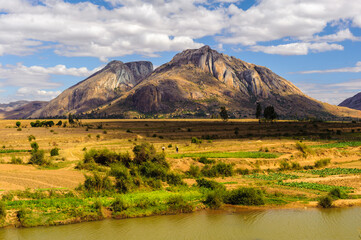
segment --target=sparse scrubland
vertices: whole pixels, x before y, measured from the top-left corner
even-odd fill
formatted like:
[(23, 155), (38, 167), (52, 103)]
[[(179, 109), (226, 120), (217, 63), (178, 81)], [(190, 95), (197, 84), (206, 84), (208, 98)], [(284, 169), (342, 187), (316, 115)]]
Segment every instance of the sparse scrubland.
[(0, 120), (1, 137), (0, 142), (0, 226), (21, 226), (26, 227), (64, 224), (108, 218), (124, 218), (166, 214), (186, 213), (206, 208), (219, 209), (232, 205), (250, 208), (297, 207), (332, 207), (361, 205), (361, 123), (316, 122), (266, 122), (230, 120), (226, 122), (219, 120), (76, 120), (71, 123), (64, 120)]

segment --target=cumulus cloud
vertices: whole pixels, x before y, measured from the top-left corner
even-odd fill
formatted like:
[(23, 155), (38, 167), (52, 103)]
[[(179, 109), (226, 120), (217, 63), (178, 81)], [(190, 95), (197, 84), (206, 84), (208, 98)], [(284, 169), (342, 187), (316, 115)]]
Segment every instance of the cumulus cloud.
[(80, 68), (68, 68), (64, 65), (58, 65), (51, 67), (46, 68), (41, 66), (32, 66), (28, 67), (19, 63), (16, 65), (10, 65), (2, 66), (0, 63), (0, 78), (2, 86), (28, 87), (37, 88), (49, 89), (58, 87), (61, 85), (58, 83), (50, 81), (51, 75), (65, 75), (81, 77), (85, 77), (90, 75), (98, 70), (98, 68), (90, 70), (84, 67)]
[(62, 91), (51, 91), (33, 88), (31, 87), (22, 87), (24, 88), (19, 88), (16, 92), (15, 96), (17, 99), (28, 100), (35, 100), (33, 99), (47, 101), (52, 99), (58, 96), (61, 92)]
[(281, 45), (271, 46), (254, 46), (250, 47), (251, 51), (268, 53), (269, 54), (290, 55), (306, 55), (310, 52), (321, 52), (333, 50), (342, 50), (345, 48), (341, 45), (337, 44), (331, 44), (327, 43), (323, 42), (325, 43), (293, 43)]
[(295, 73), (306, 74), (323, 73), (356, 73), (361, 72), (361, 61), (358, 61), (354, 67), (349, 67), (333, 69), (320, 70), (316, 70), (306, 71), (297, 72)]
[(353, 96), (361, 91), (361, 79), (354, 79), (356, 80), (351, 80), (339, 83), (332, 84), (310, 83), (303, 83), (297, 84), (300, 89), (306, 94), (314, 98), (324, 102), (337, 105), (346, 99)]
[[(9, 1), (0, 1), (0, 11), (4, 13), (0, 15), (0, 54), (26, 55), (31, 54), (45, 47), (54, 49), (55, 53), (66, 56), (88, 56), (97, 57), (104, 61), (111, 57), (122, 56), (132, 54), (142, 54), (155, 57), (161, 51), (178, 51), (188, 48), (197, 48), (203, 45), (196, 40), (208, 36), (215, 36), (218, 43), (248, 46), (257, 51), (280, 52), (290, 54), (297, 54), (319, 50), (311, 48), (317, 43), (325, 43), (322, 51), (340, 50), (340, 46), (334, 45), (334, 42), (346, 40), (360, 40), (353, 35), (348, 26), (360, 28), (361, 24), (361, 6), (358, 1), (340, 0), (322, 0), (318, 1), (310, 0), (260, 0), (247, 10), (243, 10), (236, 5), (237, 0), (105, 0), (114, 6), (110, 9), (88, 2), (70, 3), (63, 0), (39, 0), (40, 4), (35, 4), (29, 0), (13, 0)], [(290, 42), (271, 48), (260, 47), (260, 43), (269, 41), (280, 40), (288, 38)], [(327, 35), (321, 35), (328, 24), (343, 28), (334, 33)], [(300, 49), (289, 50), (293, 46)], [(293, 43), (297, 45), (288, 45)]]

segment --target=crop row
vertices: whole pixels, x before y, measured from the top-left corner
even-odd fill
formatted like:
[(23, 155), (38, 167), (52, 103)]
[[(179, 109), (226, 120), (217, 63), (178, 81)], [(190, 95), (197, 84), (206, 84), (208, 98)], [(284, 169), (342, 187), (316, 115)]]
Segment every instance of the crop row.
[(361, 146), (361, 141), (351, 141), (347, 142), (344, 142), (332, 143), (320, 145), (316, 145), (310, 147), (314, 148), (337, 148), (352, 147), (356, 147)]
[(11, 153), (26, 152), (30, 152), (30, 150), (22, 150), (8, 149), (0, 149), (0, 153)]
[(332, 175), (349, 174), (361, 174), (361, 169), (353, 168), (326, 168), (324, 169), (316, 169), (305, 171), (301, 171), (304, 173), (309, 173), (315, 175), (325, 176)]
[[(309, 189), (321, 191), (328, 192), (335, 188), (336, 188), (336, 186), (329, 185), (323, 184), (314, 183), (304, 182), (286, 182), (279, 181), (279, 182), (275, 183), (279, 185), (292, 187), (304, 189)], [(352, 187), (341, 186), (337, 186), (337, 189), (338, 188), (347, 191), (349, 191), (353, 189)]]
[(255, 173), (256, 174), (246, 175), (246, 177), (251, 178), (264, 180), (269, 181), (277, 180), (277, 181), (289, 179), (297, 179), (300, 177), (296, 175), (295, 175), (280, 173), (271, 173), (267, 175), (263, 174), (259, 174)]

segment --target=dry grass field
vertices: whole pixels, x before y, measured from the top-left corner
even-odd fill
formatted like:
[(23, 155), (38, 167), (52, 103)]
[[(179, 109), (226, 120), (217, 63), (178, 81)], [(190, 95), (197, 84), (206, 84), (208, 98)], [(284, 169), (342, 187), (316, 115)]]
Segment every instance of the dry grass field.
[[(271, 179), (264, 178), (273, 174), (281, 174), (277, 171), (284, 161), (290, 165), (297, 163), (299, 167), (314, 166), (316, 161), (327, 159), (331, 162), (326, 166), (319, 168), (352, 168), (361, 169), (360, 151), (361, 143), (361, 123), (321, 122), (291, 122), (281, 121), (273, 123), (262, 123), (252, 120), (232, 120), (225, 122), (218, 120), (81, 120), (79, 125), (74, 125), (46, 127), (31, 127), (29, 123), (36, 120), (21, 120), (21, 131), (16, 126), (16, 120), (0, 120), (0, 189), (2, 193), (10, 190), (61, 188), (74, 188), (84, 181), (84, 171), (76, 170), (75, 165), (82, 160), (85, 151), (92, 148), (99, 149), (106, 148), (113, 151), (131, 153), (134, 146), (143, 142), (153, 143), (158, 151), (162, 151), (163, 146), (172, 169), (183, 174), (193, 165), (201, 168), (205, 165), (199, 162), (198, 154), (202, 153), (218, 162), (232, 163), (235, 169), (249, 170), (251, 175), (236, 174), (231, 177), (216, 178), (218, 182), (224, 183), (227, 188), (231, 189), (241, 186), (254, 186), (266, 188), (268, 192), (314, 197), (320, 194), (316, 187), (320, 184), (339, 186), (352, 187), (352, 194), (357, 195), (361, 194), (361, 177), (360, 173), (320, 174), (311, 174), (310, 170), (290, 169), (285, 169), (282, 174), (295, 175), (294, 179), (276, 175)], [(49, 167), (40, 167), (27, 164), (11, 164), (12, 158), (20, 158), (26, 163), (30, 157), (30, 143), (28, 139), (30, 135), (34, 135), (41, 150), (45, 150), (47, 158), (54, 163)], [(254, 152), (264, 154), (275, 154), (274, 158), (262, 157), (263, 155), (252, 157), (247, 152)], [(300, 182), (315, 184), (315, 189), (291, 184)], [(59, 148), (60, 155), (51, 157), (50, 150), (55, 147)], [(299, 140), (307, 147), (303, 150), (295, 146)], [(202, 139), (202, 143), (191, 143), (191, 137)], [(195, 183), (195, 179), (184, 179), (189, 184)], [(283, 180), (284, 185), (277, 184), (277, 180)], [(238, 152), (247, 153), (243, 156), (237, 155)], [(221, 156), (220, 153), (230, 153), (226, 156)], [(179, 154), (175, 153), (178, 146)], [(54, 120), (55, 124), (60, 120)]]

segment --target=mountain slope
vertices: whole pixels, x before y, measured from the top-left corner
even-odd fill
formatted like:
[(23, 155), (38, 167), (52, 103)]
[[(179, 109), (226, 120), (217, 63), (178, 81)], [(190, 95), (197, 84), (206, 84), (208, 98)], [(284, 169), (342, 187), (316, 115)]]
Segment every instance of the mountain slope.
[(17, 103), (15, 104), (9, 104), (12, 106), (5, 108), (8, 110), (2, 110), (4, 111), (0, 112), (2, 116), (1, 118), (10, 119), (23, 119), (28, 118), (35, 112), (44, 107), (48, 104), (48, 102), (42, 101), (30, 101), (32, 102), (26, 101), (19, 101), (14, 103)]
[(360, 117), (360, 112), (323, 103), (308, 97), (290, 82), (277, 75), (267, 68), (248, 63), (238, 59), (219, 53), (205, 46), (199, 49), (186, 50), (178, 54), (169, 62), (156, 69), (150, 76), (119, 98), (112, 102), (111, 106), (105, 106), (98, 111), (99, 114), (118, 115), (127, 111), (136, 111), (143, 114), (162, 113), (172, 116), (181, 116), (188, 113), (198, 116), (206, 114), (218, 114), (220, 106), (226, 106), (231, 113), (237, 117), (254, 117), (256, 103), (260, 102), (263, 107), (273, 105), (280, 116), (287, 117), (315, 117), (332, 118), (345, 116)]
[(361, 110), (361, 92), (357, 94), (356, 95), (345, 100), (341, 103), (338, 105), (341, 106), (346, 107), (358, 110)]
[(104, 104), (130, 90), (152, 72), (153, 66), (151, 62), (144, 61), (125, 63), (118, 61), (112, 61), (104, 68), (86, 79), (67, 89), (49, 103), (49, 104), (32, 115), (32, 117), (38, 117), (61, 116), (70, 113), (78, 114), (87, 111), (94, 109)]

